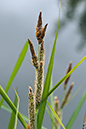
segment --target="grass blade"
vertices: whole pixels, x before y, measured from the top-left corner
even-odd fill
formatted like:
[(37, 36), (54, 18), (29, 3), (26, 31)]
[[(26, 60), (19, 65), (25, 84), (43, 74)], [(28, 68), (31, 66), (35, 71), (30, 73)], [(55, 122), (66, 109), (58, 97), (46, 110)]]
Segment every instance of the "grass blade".
[[(42, 97), (42, 100), (46, 97), (50, 87), (50, 82), (52, 73), (54, 58), (55, 53), (56, 43), (58, 34), (60, 19), (60, 12), (61, 4), (59, 1), (59, 15), (57, 29), (55, 38), (53, 47), (50, 59), (48, 67), (46, 76), (44, 86)], [(37, 129), (41, 129), (42, 124), (45, 110), (46, 105), (46, 101), (43, 101), (40, 106), (39, 108), (37, 120)]]
[(66, 129), (71, 129), (72, 126), (77, 116), (78, 115), (81, 108), (83, 104), (86, 99), (86, 89), (85, 92), (84, 92), (82, 97), (77, 106), (73, 114), (68, 123), (66, 127)]
[[(6, 105), (4, 104), (2, 104), (1, 108), (9, 112), (12, 112), (12, 109)], [(29, 118), (23, 114), (21, 113), (20, 113), (24, 120), (28, 122), (29, 120)], [(46, 128), (42, 126), (42, 129), (48, 129)]]
[[(14, 112), (16, 115), (17, 109), (8, 96), (1, 86), (0, 87), (0, 93), (3, 98)], [(25, 129), (27, 126), (27, 124), (24, 120), (19, 112), (18, 113), (18, 119), (19, 119), (21, 123), (24, 127)]]
[[(54, 104), (53, 97), (54, 99), (53, 94), (53, 92), (50, 96), (50, 104), (52, 107), (53, 108), (54, 108)], [(54, 127), (54, 122), (53, 124), (54, 119), (52, 111), (51, 114), (52, 117), (50, 117), (51, 119), (51, 129), (55, 128)], [(51, 78), (50, 88), (51, 90), (53, 86), (52, 81), (52, 76)], [(52, 119), (53, 119), (53, 120), (52, 121)]]
[(50, 109), (57, 120), (63, 128), (64, 129), (66, 129), (60, 119), (57, 115), (56, 113), (48, 102), (47, 100), (47, 103)]
[(14, 89), (16, 95), (18, 100), (17, 106), (17, 110), (15, 120), (15, 124), (14, 129), (18, 128), (17, 127), (17, 119), (19, 107), (20, 99), (16, 90)]
[[(25, 56), (28, 49), (29, 44), (28, 40), (27, 40), (22, 50), (16, 63), (11, 75), (6, 86), (5, 91), (7, 93), (16, 75), (23, 61)], [(0, 104), (0, 108), (2, 104), (4, 100), (5, 99), (1, 98)]]
[[(2, 104), (1, 108), (11, 113), (12, 113), (12, 109), (6, 105), (4, 104)], [(29, 118), (23, 114), (21, 113), (20, 113), (24, 120), (28, 122), (29, 120)]]
[[(8, 127), (8, 129), (11, 129), (9, 128), (13, 129), (14, 127), (15, 118), (15, 114), (12, 110), (12, 112), (10, 120)], [(17, 105), (17, 96), (15, 94), (15, 98), (14, 102), (15, 108)]]
[(72, 74), (75, 70), (86, 58), (86, 56), (84, 56), (79, 62), (76, 66), (75, 64), (75, 67), (67, 74), (54, 86), (49, 92), (47, 96), (48, 97), (52, 92), (53, 94), (54, 89), (55, 91), (57, 87), (66, 79)]
[(52, 127), (55, 127), (55, 123), (53, 118), (53, 114), (52, 116), (53, 112), (52, 114), (51, 113), (47, 107), (46, 105), (46, 110), (51, 120), (51, 121), (54, 126)]

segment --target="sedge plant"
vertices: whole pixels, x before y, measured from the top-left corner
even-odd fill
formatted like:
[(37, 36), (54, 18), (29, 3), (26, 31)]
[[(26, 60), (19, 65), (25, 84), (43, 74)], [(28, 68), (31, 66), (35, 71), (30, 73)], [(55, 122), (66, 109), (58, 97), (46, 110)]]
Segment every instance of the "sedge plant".
[[(2, 97), (0, 101), (0, 107), (7, 111), (12, 112), (11, 118), (9, 124), (8, 129), (12, 129), (17, 128), (17, 117), (25, 129), (46, 129), (46, 128), (42, 126), (43, 121), (44, 117), (45, 110), (47, 110), (51, 120), (51, 129), (60, 129), (60, 127), (61, 125), (63, 129), (71, 129), (72, 125), (73, 125), (76, 118), (86, 98), (86, 89), (84, 92), (80, 101), (70, 119), (67, 125), (65, 127), (64, 124), (60, 121), (62, 121), (63, 110), (64, 106), (68, 104), (70, 100), (69, 99), (70, 94), (72, 89), (74, 85), (74, 82), (72, 82), (67, 92), (67, 90), (66, 90), (70, 76), (85, 59), (86, 61), (86, 54), (72, 69), (72, 62), (70, 62), (65, 76), (54, 86), (53, 87), (52, 80), (52, 76), (53, 64), (55, 55), (55, 51), (56, 47), (57, 39), (59, 29), (60, 19), (60, 15), (61, 3), (59, 0), (59, 10), (58, 23), (55, 38), (51, 54), (48, 66), (46, 76), (44, 81), (44, 65), (45, 57), (44, 38), (46, 33), (47, 25), (49, 24), (46, 24), (43, 28), (42, 25), (42, 11), (40, 11), (37, 23), (36, 30), (35, 34), (37, 39), (38, 45), (38, 53), (36, 56), (35, 50), (33, 44), (30, 39), (27, 40), (21, 52), (14, 68), (6, 86), (5, 90), (3, 89), (1, 85), (0, 86), (0, 94)], [(13, 102), (12, 102), (7, 93), (18, 71), (24, 59), (28, 49), (29, 46), (32, 58), (31, 61), (32, 64), (35, 68), (35, 75), (34, 90), (34, 94), (31, 86), (29, 86), (28, 101), (28, 117), (19, 112), (19, 102), (17, 103), (18, 94), (16, 92), (14, 104)], [(64, 81), (64, 83), (63, 88), (64, 86), (64, 92), (63, 99), (60, 106), (58, 96), (53, 97), (53, 93)], [(9, 107), (4, 104), (3, 103), (4, 99), (6, 101), (9, 106)], [(86, 113), (85, 113), (83, 125), (85, 126), (85, 121)], [(47, 100), (50, 95), (50, 104)], [(47, 107), (47, 105), (50, 109), (50, 111)], [(27, 124), (26, 122), (27, 120)]]

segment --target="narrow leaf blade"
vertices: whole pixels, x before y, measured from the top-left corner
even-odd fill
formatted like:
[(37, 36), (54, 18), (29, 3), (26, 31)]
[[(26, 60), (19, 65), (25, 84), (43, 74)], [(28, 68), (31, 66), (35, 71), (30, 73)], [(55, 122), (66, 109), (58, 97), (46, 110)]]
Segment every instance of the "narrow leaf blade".
[(86, 58), (86, 56), (84, 56), (79, 62), (76, 66), (75, 64), (75, 67), (67, 74), (54, 86), (49, 92), (47, 96), (48, 97), (52, 92), (53, 94), (53, 90), (54, 92), (58, 86), (62, 83), (63, 83), (63, 81), (69, 77), (75, 70), (75, 69), (79, 67), (79, 66)]
[[(16, 75), (23, 61), (25, 56), (28, 49), (29, 44), (28, 40), (27, 40), (22, 50), (16, 63), (11, 75), (6, 86), (5, 91), (7, 93)], [(2, 97), (0, 103), (0, 108), (4, 100), (3, 99)]]
[(47, 100), (47, 103), (53, 114), (57, 120), (63, 128), (64, 129), (66, 129), (60, 119), (57, 115), (56, 113), (48, 102)]
[(71, 129), (72, 126), (75, 120), (78, 115), (81, 108), (83, 104), (86, 99), (86, 89), (85, 92), (84, 92), (82, 97), (77, 106), (75, 110), (68, 123), (66, 127), (66, 129)]
[[(52, 107), (53, 109), (54, 107), (54, 101), (53, 97), (54, 99), (53, 92), (50, 96), (50, 103)], [(51, 119), (51, 129), (55, 128), (54, 127), (54, 121), (53, 123), (54, 119), (52, 111), (51, 114), (52, 117), (50, 117)], [(51, 78), (50, 89), (52, 89), (53, 85), (52, 80), (52, 76)], [(53, 119), (53, 120), (52, 121), (52, 119)]]
[[(11, 129), (9, 128), (13, 129), (14, 128), (15, 118), (15, 113), (12, 111), (11, 117), (9, 122), (8, 129)], [(15, 95), (14, 105), (17, 106), (17, 96)]]
[[(1, 86), (0, 84), (0, 93), (4, 100), (5, 100), (12, 110), (12, 112), (13, 110), (16, 115), (17, 109), (13, 103), (8, 96)], [(26, 122), (24, 120), (19, 112), (18, 113), (18, 118), (23, 126), (24, 126), (25, 129), (27, 126)]]
[(15, 117), (15, 122), (14, 129), (17, 129), (17, 119), (19, 107), (19, 103), (20, 101), (17, 91), (14, 89), (16, 95), (18, 100), (17, 107), (17, 111)]
[[(4, 104), (2, 104), (1, 108), (11, 113), (12, 113), (12, 109), (6, 105)], [(28, 122), (29, 120), (29, 118), (23, 114), (21, 113), (20, 113), (24, 120)]]

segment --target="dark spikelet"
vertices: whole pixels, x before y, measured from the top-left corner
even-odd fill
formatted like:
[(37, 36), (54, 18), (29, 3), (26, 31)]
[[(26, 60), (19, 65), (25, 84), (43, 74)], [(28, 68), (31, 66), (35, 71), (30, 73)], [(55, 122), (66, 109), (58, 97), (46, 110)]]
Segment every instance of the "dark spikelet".
[[(72, 60), (71, 62), (70, 60), (69, 65), (67, 69), (66, 74), (71, 71), (72, 67)], [(64, 89), (66, 89), (67, 85), (71, 75), (64, 81)]]
[(40, 11), (37, 24), (36, 31), (41, 31), (42, 27), (42, 11)]
[(63, 109), (63, 108), (67, 102), (70, 95), (72, 89), (74, 85), (74, 82), (72, 82), (70, 86), (68, 91), (66, 93), (64, 97), (61, 105), (61, 109)]
[(28, 39), (30, 47), (30, 50), (33, 58), (35, 56), (35, 52), (34, 47), (30, 40), (31, 39)]
[(33, 58), (32, 56), (32, 61), (33, 67), (34, 65), (37, 70), (38, 68), (38, 58), (39, 57), (35, 56)]
[(47, 27), (48, 24), (47, 23), (44, 27), (43, 29), (42, 27), (41, 36), (42, 41), (43, 40), (45, 36), (45, 34)]
[(38, 58), (35, 54), (34, 46), (33, 45), (30, 40), (31, 39), (28, 39), (30, 47), (30, 49), (32, 56), (32, 63), (33, 65), (37, 70), (38, 66)]
[(45, 34), (46, 29), (48, 24), (45, 25), (43, 29), (42, 26), (42, 11), (40, 11), (37, 24), (36, 29), (36, 30), (35, 34), (39, 44), (41, 44), (43, 41)]

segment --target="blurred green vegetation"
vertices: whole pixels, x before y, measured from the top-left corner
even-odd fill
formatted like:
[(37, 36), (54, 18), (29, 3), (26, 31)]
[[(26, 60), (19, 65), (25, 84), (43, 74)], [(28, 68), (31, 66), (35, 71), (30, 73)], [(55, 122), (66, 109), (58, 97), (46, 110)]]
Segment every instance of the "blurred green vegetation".
[(66, 1), (62, 1), (62, 9), (63, 9), (62, 13), (64, 13), (64, 17), (62, 18), (60, 26), (60, 31), (64, 26), (65, 28), (65, 25), (69, 24), (69, 23), (74, 21), (76, 24), (77, 33), (79, 34), (80, 39), (79, 43), (77, 47), (77, 50), (83, 50), (86, 46), (86, 1), (84, 0), (64, 0)]

